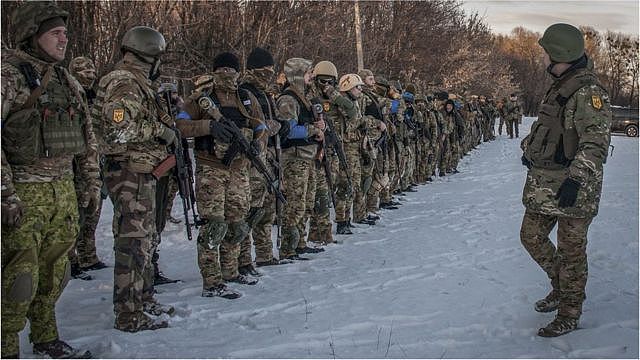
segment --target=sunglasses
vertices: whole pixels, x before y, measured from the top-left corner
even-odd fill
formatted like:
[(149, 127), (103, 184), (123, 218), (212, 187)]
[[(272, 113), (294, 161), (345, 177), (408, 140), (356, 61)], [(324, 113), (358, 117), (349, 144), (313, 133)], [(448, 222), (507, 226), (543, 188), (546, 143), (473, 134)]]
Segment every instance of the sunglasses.
[(332, 85), (334, 81), (332, 80), (334, 79), (318, 79), (318, 82), (323, 85)]

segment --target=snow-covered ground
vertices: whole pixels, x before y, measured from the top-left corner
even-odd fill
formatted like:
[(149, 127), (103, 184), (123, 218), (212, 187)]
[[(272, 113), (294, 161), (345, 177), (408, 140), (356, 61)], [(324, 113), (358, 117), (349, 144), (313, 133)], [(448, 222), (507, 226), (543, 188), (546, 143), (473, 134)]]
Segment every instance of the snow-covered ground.
[[(75, 346), (88, 347), (96, 357), (158, 358), (356, 358), (638, 358), (638, 139), (613, 136), (614, 152), (607, 162), (600, 214), (594, 221), (589, 232), (589, 276), (587, 295), (579, 330), (558, 338), (547, 339), (536, 336), (537, 329), (550, 321), (554, 315), (534, 312), (533, 301), (545, 296), (550, 287), (544, 274), (525, 252), (519, 241), (519, 227), (524, 210), (520, 198), (526, 170), (520, 163), (519, 140), (510, 140), (503, 135), (497, 141), (483, 144), (461, 162), (459, 174), (442, 178), (405, 196), (400, 210), (383, 212), (378, 226), (361, 226), (341, 244), (330, 246), (311, 261), (261, 269), (265, 274), (257, 286), (233, 286), (245, 295), (240, 299), (202, 298), (194, 243), (186, 241), (181, 225), (168, 224), (161, 247), (161, 266), (166, 275), (184, 281), (159, 287), (158, 300), (179, 308), (168, 329), (130, 334), (113, 330), (112, 293), (113, 268), (94, 272), (95, 281), (72, 280), (56, 308), (61, 337)], [(98, 231), (98, 253), (102, 260), (113, 265), (111, 224), (112, 206), (106, 201)], [(27, 329), (21, 333), (22, 356), (32, 358)], [(521, 132), (526, 134), (532, 119), (525, 119)], [(179, 206), (174, 207), (174, 216), (179, 216)]]

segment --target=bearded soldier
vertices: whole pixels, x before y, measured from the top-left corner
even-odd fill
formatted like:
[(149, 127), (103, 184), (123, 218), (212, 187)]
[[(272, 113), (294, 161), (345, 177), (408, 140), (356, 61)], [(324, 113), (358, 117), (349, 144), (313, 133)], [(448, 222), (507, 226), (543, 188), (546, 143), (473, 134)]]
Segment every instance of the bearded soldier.
[[(92, 277), (84, 271), (103, 269), (107, 267), (97, 256), (95, 241), (95, 233), (100, 217), (103, 197), (101, 196), (95, 212), (91, 213), (86, 213), (86, 208), (79, 207), (80, 229), (75, 247), (69, 253), (71, 265), (71, 275), (75, 278), (90, 280)], [(76, 57), (69, 63), (69, 71), (80, 84), (84, 90), (89, 108), (93, 105), (96, 95), (94, 88), (96, 81), (96, 69), (92, 60), (86, 57)], [(79, 199), (85, 191), (86, 193), (85, 185), (75, 180), (76, 193)], [(74, 163), (74, 170), (77, 171), (78, 164)]]
[[(19, 354), (19, 333), (29, 318), (31, 339), (34, 354), (53, 358), (90, 357), (91, 353), (75, 350), (59, 338), (56, 321), (55, 305), (70, 276), (70, 270), (67, 253), (73, 246), (78, 234), (78, 207), (84, 208), (87, 213), (94, 213), (98, 205), (100, 184), (95, 138), (88, 118), (89, 112), (82, 88), (66, 69), (57, 64), (65, 59), (67, 40), (66, 22), (69, 14), (51, 2), (28, 2), (19, 6), (11, 16), (18, 50), (3, 50), (1, 104), (2, 132), (2, 322), (2, 358), (17, 358)], [(77, 201), (74, 185), (74, 160), (77, 165), (76, 177), (85, 190)]]
[(114, 276), (114, 298), (115, 328), (122, 331), (133, 332), (168, 327), (167, 321), (157, 321), (146, 314), (159, 315), (164, 312), (173, 313), (173, 308), (160, 305), (154, 300), (152, 255), (159, 240), (156, 224), (157, 212), (164, 212), (156, 203), (157, 177), (153, 173), (155, 168), (168, 157), (167, 146), (175, 143), (176, 137), (173, 130), (166, 125), (173, 121), (156, 96), (156, 88), (151, 84), (159, 75), (160, 58), (166, 47), (165, 39), (157, 30), (143, 26), (136, 26), (126, 32), (121, 43), (122, 59), (115, 65), (115, 69), (100, 80), (96, 102), (93, 111), (99, 141), (105, 157), (103, 173), (105, 183), (114, 206), (113, 228), (115, 257)]
[[(602, 86), (593, 72), (593, 63), (585, 54), (583, 33), (573, 25), (559, 23), (548, 27), (539, 42), (545, 52), (545, 64), (553, 81), (540, 106), (539, 117), (532, 125), (530, 133), (522, 142), (523, 153), (522, 162), (529, 168), (523, 194), (523, 202), (526, 208), (521, 229), (521, 240), (525, 248), (550, 279), (552, 290), (545, 298), (536, 302), (535, 309), (540, 312), (551, 312), (557, 310), (556, 319), (538, 331), (538, 336), (549, 337), (558, 336), (576, 329), (582, 312), (587, 276), (587, 257), (586, 253), (588, 228), (598, 211), (603, 177), (603, 164), (606, 160), (610, 138), (611, 113), (608, 93)], [(549, 234), (557, 224), (557, 247), (549, 240)]]

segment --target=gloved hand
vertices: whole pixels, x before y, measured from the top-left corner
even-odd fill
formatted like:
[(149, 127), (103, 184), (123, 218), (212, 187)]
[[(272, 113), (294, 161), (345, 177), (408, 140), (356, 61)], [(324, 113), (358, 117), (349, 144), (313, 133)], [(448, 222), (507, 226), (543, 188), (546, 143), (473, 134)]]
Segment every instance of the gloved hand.
[(556, 200), (560, 200), (558, 204), (560, 208), (573, 207), (576, 203), (578, 191), (581, 185), (576, 181), (568, 177), (564, 181), (561, 185), (555, 197)]
[(281, 126), (278, 132), (278, 135), (282, 138), (286, 138), (290, 131), (290, 125), (288, 121), (281, 121), (279, 122)]
[(330, 99), (333, 98), (336, 91), (333, 85), (327, 84), (322, 88), (322, 92), (325, 97)]
[(7, 197), (2, 198), (1, 205), (1, 219), (2, 225), (13, 227), (20, 227), (22, 218), (24, 211), (25, 206), (24, 205), (17, 195), (14, 194)]
[(233, 133), (230, 126), (225, 123), (217, 121), (210, 121), (210, 133), (214, 138), (216, 140), (222, 143), (230, 143), (233, 138)]
[(175, 143), (177, 139), (174, 131), (168, 127), (163, 127), (162, 133), (158, 136), (162, 143), (166, 145), (170, 145), (175, 144)]
[(96, 183), (88, 185), (85, 190), (80, 197), (78, 206), (82, 208), (86, 208), (88, 213), (93, 214), (97, 211), (98, 207), (101, 203), (101, 184), (96, 182)]
[(532, 165), (530, 161), (529, 161), (523, 154), (521, 158), (522, 165), (526, 166), (529, 169), (531, 169)]

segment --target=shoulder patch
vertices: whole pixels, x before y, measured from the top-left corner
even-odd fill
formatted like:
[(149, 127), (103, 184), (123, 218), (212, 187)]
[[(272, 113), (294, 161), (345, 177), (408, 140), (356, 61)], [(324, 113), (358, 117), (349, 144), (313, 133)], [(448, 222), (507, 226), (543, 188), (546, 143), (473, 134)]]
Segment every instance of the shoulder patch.
[(331, 108), (331, 105), (329, 101), (325, 101), (324, 103), (323, 101), (323, 108), (325, 112), (329, 112)]
[(602, 108), (603, 104), (602, 105), (602, 100), (599, 95), (592, 95), (591, 98), (591, 103), (594, 108), (598, 110), (599, 110)]
[(114, 109), (113, 112), (112, 119), (115, 123), (119, 123), (123, 121), (124, 119), (124, 109), (120, 108), (118, 109)]
[(246, 105), (251, 105), (251, 101), (252, 100), (248, 99), (243, 101), (243, 105), (248, 106)]

